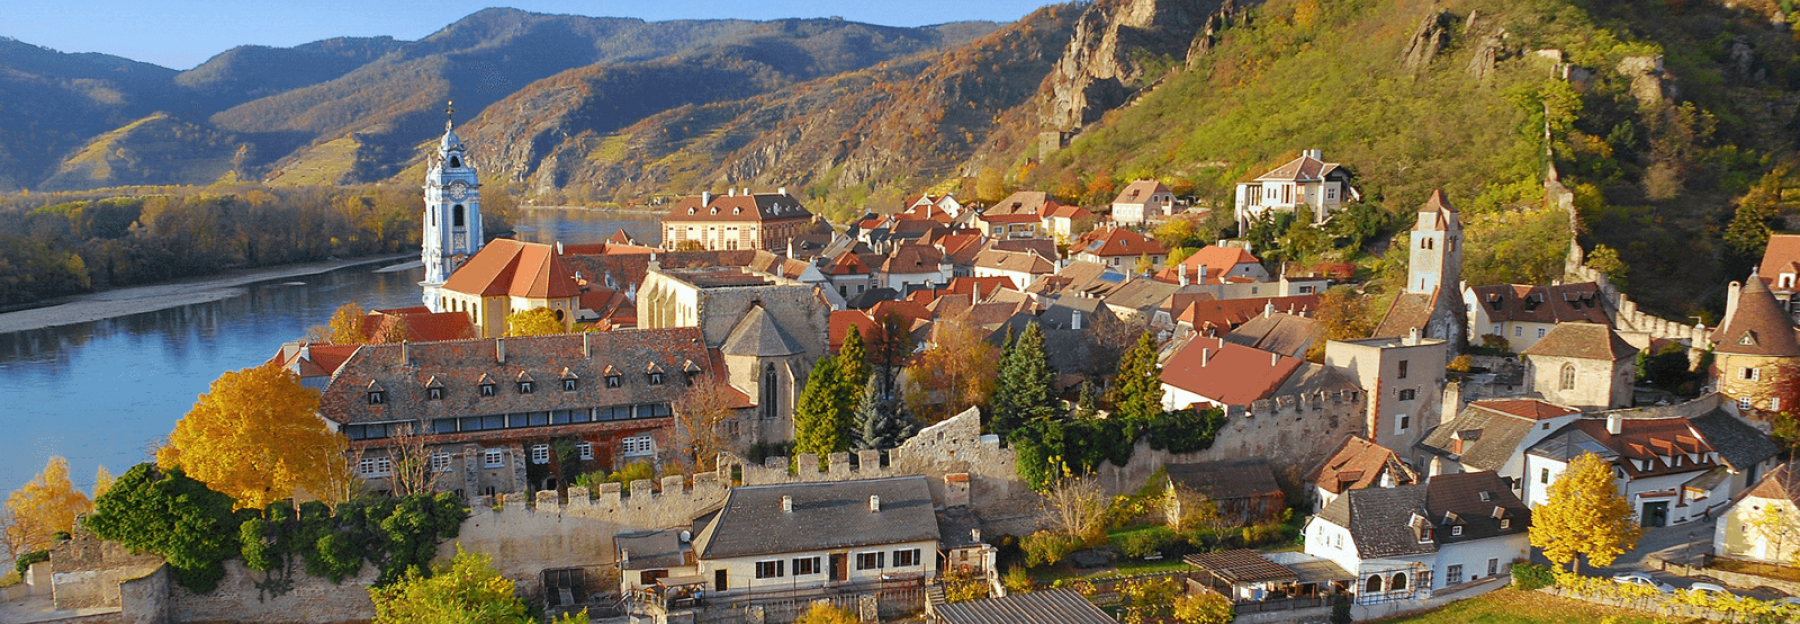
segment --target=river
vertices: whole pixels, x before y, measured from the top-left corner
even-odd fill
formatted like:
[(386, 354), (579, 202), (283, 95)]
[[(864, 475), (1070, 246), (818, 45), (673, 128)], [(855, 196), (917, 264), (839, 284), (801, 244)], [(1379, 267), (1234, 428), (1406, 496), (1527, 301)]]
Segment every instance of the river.
[[(0, 334), (0, 397), (5, 397), (0, 419), (10, 429), (0, 442), (0, 497), (34, 477), (53, 455), (68, 458), (72, 478), (79, 489), (90, 490), (97, 467), (103, 465), (117, 476), (148, 457), (214, 379), (224, 372), (259, 365), (274, 355), (282, 343), (305, 336), (309, 328), (325, 324), (336, 307), (351, 301), (366, 309), (418, 306), (422, 268), (381, 271), (382, 265), (363, 265), (303, 277), (289, 277), (247, 285), (221, 300), (50, 328)], [(523, 241), (598, 243), (621, 227), (645, 245), (659, 242), (658, 217), (648, 214), (535, 208), (516, 217), (516, 236)]]

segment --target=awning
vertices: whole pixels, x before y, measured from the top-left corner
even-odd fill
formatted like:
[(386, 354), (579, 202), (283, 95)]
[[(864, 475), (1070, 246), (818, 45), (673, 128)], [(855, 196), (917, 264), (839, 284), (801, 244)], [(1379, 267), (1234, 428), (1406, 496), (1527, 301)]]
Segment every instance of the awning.
[(692, 575), (688, 576), (673, 576), (660, 578), (656, 581), (658, 585), (666, 587), (673, 587), (695, 585), (703, 585), (708, 581), (705, 577), (697, 575)]
[(1183, 560), (1189, 564), (1211, 573), (1221, 580), (1231, 584), (1263, 582), (1293, 582), (1299, 579), (1295, 571), (1273, 561), (1247, 548), (1213, 553), (1189, 554)]

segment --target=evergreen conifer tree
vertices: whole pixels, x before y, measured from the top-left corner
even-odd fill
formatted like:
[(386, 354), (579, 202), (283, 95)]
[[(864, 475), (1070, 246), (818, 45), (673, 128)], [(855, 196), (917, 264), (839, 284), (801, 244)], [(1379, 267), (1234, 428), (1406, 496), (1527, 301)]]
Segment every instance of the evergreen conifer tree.
[(1114, 394), (1114, 413), (1124, 419), (1141, 421), (1153, 419), (1162, 413), (1162, 390), (1160, 378), (1160, 367), (1157, 360), (1157, 346), (1155, 337), (1147, 331), (1140, 334), (1139, 339), (1121, 360), (1115, 381)]
[(992, 417), (991, 428), (993, 433), (1005, 437), (1012, 431), (1033, 421), (1051, 418), (1057, 412), (1052, 389), (1055, 374), (1044, 350), (1044, 336), (1039, 324), (1029, 324), (1002, 356), (1000, 369), (991, 404)]
[(917, 433), (920, 427), (918, 421), (909, 414), (900, 400), (880, 398), (876, 380), (871, 380), (865, 389), (854, 417), (855, 427), (853, 446), (861, 450), (893, 449)]
[(868, 382), (871, 375), (871, 369), (868, 359), (867, 350), (859, 329), (852, 324), (847, 334), (836, 358), (842, 380), (851, 388), (860, 392)]
[(822, 457), (830, 453), (848, 449), (848, 424), (847, 416), (852, 404), (847, 395), (841, 369), (834, 357), (828, 356), (819, 360), (809, 375), (806, 386), (798, 400), (794, 413), (795, 431), (795, 453), (815, 453)]

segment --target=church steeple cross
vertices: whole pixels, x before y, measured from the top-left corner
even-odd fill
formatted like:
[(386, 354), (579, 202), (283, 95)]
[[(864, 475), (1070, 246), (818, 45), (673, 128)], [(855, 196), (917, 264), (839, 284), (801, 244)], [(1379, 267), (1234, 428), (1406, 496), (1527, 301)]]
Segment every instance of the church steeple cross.
[(453, 125), (453, 119), (454, 111), (453, 100), (447, 100), (447, 103), (445, 111), (446, 115), (446, 129), (447, 131), (451, 129)]

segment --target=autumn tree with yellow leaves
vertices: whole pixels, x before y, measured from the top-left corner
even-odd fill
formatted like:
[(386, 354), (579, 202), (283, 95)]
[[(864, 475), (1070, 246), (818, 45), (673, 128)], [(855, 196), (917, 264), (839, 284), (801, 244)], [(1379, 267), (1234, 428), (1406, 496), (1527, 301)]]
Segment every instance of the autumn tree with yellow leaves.
[(52, 456), (44, 469), (31, 481), (12, 493), (5, 504), (12, 517), (12, 523), (5, 528), (6, 544), (10, 552), (17, 555), (32, 551), (47, 549), (53, 545), (56, 533), (71, 531), (77, 516), (91, 509), (93, 504), (86, 495), (75, 489), (70, 479), (67, 461), (61, 456)]
[(568, 329), (560, 319), (556, 316), (556, 312), (548, 308), (533, 308), (512, 313), (506, 316), (507, 328), (504, 335), (508, 337), (554, 335), (568, 333)]
[(291, 497), (298, 488), (334, 503), (335, 493), (343, 491), (335, 482), (344, 479), (345, 439), (329, 430), (317, 415), (319, 392), (302, 386), (295, 375), (273, 363), (223, 374), (176, 425), (167, 445), (157, 452), (157, 463), (166, 469), (179, 466), (187, 475), (234, 499), (237, 508), (263, 509), (272, 501)]
[(1545, 557), (1558, 565), (1569, 565), (1572, 571), (1579, 571), (1582, 555), (1592, 565), (1603, 567), (1610, 565), (1617, 556), (1634, 548), (1643, 530), (1633, 518), (1633, 511), (1627, 500), (1618, 493), (1611, 464), (1596, 455), (1588, 453), (1575, 459), (1548, 489), (1548, 502), (1534, 507), (1529, 535), (1531, 545), (1543, 549)]

